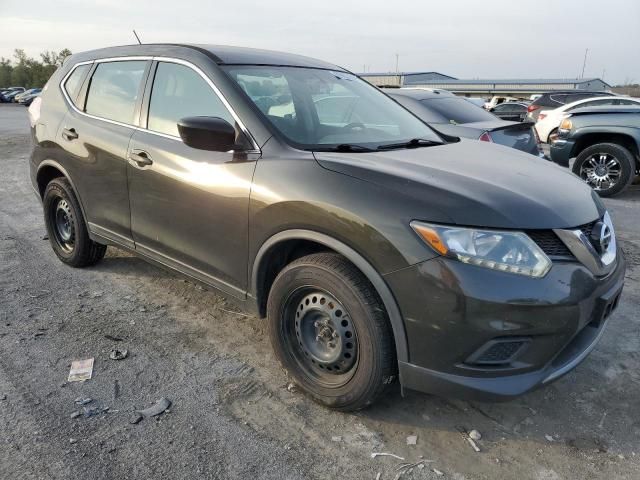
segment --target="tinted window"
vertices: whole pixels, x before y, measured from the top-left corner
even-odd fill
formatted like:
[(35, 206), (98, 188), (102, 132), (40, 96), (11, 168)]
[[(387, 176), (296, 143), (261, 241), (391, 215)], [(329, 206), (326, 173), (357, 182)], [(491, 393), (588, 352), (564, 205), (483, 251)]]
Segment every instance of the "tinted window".
[(440, 123), (462, 124), (467, 123), (485, 121), (495, 121), (496, 117), (482, 108), (476, 106), (466, 101), (463, 98), (450, 97), (422, 100), (421, 103), (436, 113), (440, 115), (441, 119)]
[(603, 105), (610, 105), (614, 103), (613, 100), (607, 99), (601, 99), (599, 100), (594, 100), (585, 102), (574, 106), (567, 109), (567, 111), (571, 111), (578, 108), (583, 108), (596, 106)]
[(92, 65), (81, 65), (76, 68), (68, 78), (64, 85), (64, 88), (72, 102), (77, 106), (77, 96), (79, 92), (82, 85), (82, 82), (91, 66)]
[(156, 70), (149, 108), (148, 121), (148, 129), (175, 136), (179, 136), (177, 124), (180, 119), (193, 116), (201, 116), (220, 117), (234, 125), (235, 121), (228, 110), (208, 83), (194, 70), (184, 65), (160, 62)]
[(120, 61), (100, 63), (97, 67), (91, 79), (86, 105), (86, 113), (128, 124), (133, 123), (135, 106), (138, 96), (142, 79), (146, 65), (146, 61)]

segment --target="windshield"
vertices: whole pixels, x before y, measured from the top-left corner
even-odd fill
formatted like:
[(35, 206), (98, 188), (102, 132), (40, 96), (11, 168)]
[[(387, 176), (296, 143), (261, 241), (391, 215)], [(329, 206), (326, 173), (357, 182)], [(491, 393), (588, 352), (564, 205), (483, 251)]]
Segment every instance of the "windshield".
[(425, 99), (420, 102), (430, 111), (431, 115), (430, 119), (423, 118), (423, 120), (438, 123), (463, 124), (468, 123), (486, 121), (493, 121), (497, 120), (496, 116), (462, 98), (448, 97), (436, 99)]
[(228, 66), (224, 69), (241, 87), (274, 127), (291, 142), (303, 149), (313, 149), (351, 145), (373, 149), (383, 145), (407, 142), (413, 139), (421, 139), (441, 143), (442, 139), (425, 124), (374, 87), (350, 73), (308, 68), (265, 66)]

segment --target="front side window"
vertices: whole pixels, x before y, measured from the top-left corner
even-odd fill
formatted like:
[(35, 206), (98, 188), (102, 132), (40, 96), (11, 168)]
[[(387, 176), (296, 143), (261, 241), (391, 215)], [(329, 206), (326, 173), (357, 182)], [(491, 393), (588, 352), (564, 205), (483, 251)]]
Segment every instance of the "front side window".
[(347, 144), (370, 148), (403, 142), (418, 138), (440, 143), (443, 142), (433, 130), (373, 86), (349, 73), (310, 68), (265, 66), (228, 66), (223, 68), (242, 89), (272, 125), (290, 141), (301, 148), (307, 149), (335, 147)]
[(77, 97), (81, 87), (86, 74), (92, 65), (87, 64), (85, 65), (81, 65), (75, 68), (64, 84), (64, 88), (71, 101), (77, 106)]
[(86, 104), (86, 113), (108, 119), (128, 124), (133, 124), (135, 107), (140, 90), (140, 86), (146, 66), (146, 61), (116, 61), (99, 63), (91, 79)]
[(156, 70), (150, 102), (147, 129), (174, 136), (179, 136), (177, 125), (181, 118), (196, 116), (202, 116), (219, 117), (234, 125), (235, 121), (231, 114), (211, 87), (197, 72), (186, 66), (174, 63), (160, 62)]

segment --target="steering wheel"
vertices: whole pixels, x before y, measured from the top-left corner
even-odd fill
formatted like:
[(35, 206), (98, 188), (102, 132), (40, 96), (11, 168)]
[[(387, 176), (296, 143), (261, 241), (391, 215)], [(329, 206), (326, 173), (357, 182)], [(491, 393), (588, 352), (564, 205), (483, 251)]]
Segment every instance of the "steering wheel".
[(366, 127), (363, 123), (359, 122), (352, 122), (342, 127), (343, 129), (352, 130), (362, 130), (366, 129)]

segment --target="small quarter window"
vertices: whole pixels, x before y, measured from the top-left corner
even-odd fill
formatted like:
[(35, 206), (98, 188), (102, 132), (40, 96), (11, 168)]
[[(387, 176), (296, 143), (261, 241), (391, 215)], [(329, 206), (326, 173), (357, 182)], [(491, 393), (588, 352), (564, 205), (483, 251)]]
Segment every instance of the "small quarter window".
[(75, 69), (67, 79), (64, 85), (64, 88), (69, 98), (74, 104), (74, 105), (78, 106), (77, 98), (80, 90), (82, 86), (83, 81), (87, 73), (90, 68), (90, 65), (81, 65), (75, 68)]
[(148, 129), (157, 132), (179, 137), (177, 125), (180, 119), (187, 117), (200, 116), (218, 117), (228, 121), (231, 125), (235, 125), (235, 121), (231, 114), (211, 87), (197, 72), (186, 66), (174, 63), (160, 62), (157, 67), (150, 101), (148, 117)]
[(143, 78), (146, 65), (146, 61), (117, 61), (99, 63), (91, 79), (86, 105), (86, 113), (107, 119), (129, 124), (133, 124), (135, 107), (140, 90), (140, 85)]

